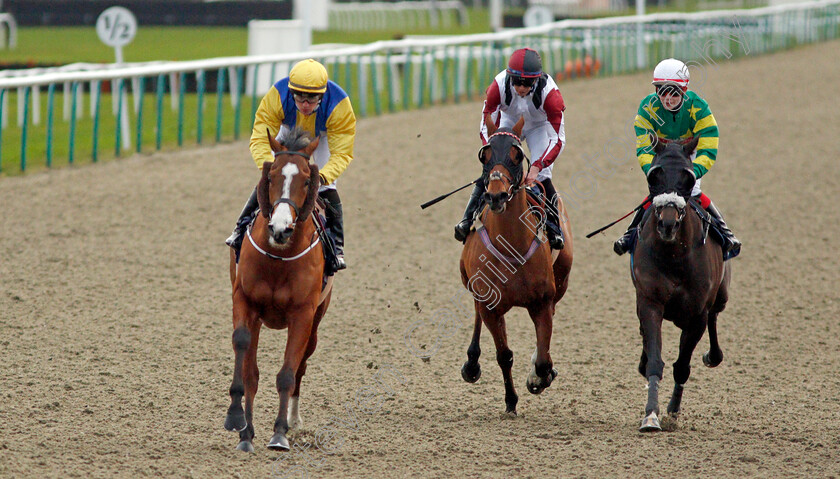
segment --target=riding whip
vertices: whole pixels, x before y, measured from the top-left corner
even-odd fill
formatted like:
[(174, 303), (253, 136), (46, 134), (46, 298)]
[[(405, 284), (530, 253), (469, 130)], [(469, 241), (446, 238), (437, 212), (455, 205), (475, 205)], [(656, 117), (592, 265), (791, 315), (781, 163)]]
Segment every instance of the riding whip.
[(478, 182), (481, 178), (480, 177), (475, 180), (446, 194), (440, 196), (421, 205), (420, 206), (422, 210), (444, 199), (453, 194)]
[(607, 225), (596, 230), (586, 235), (586, 238), (590, 238), (595, 235), (613, 226), (627, 217), (641, 209), (649, 200), (649, 198), (645, 198), (645, 200), (631, 211), (620, 218), (612, 222)]

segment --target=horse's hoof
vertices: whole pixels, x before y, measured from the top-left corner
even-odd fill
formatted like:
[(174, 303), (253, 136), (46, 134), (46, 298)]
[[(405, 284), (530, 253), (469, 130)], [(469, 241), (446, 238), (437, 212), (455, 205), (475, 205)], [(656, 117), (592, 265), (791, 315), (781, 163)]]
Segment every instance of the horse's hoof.
[(702, 355), (702, 360), (705, 366), (711, 368), (713, 368), (717, 366), (722, 362), (722, 357), (719, 361), (715, 362), (712, 361), (709, 352), (707, 352)]
[(526, 381), (526, 387), (530, 393), (536, 395), (540, 394), (548, 387), (549, 387), (558, 374), (557, 369), (551, 369), (546, 378), (540, 378), (533, 370)]
[(641, 425), (639, 429), (640, 432), (654, 432), (661, 431), (661, 425), (656, 413), (652, 412), (651, 414), (646, 417), (642, 420)]
[(254, 453), (255, 451), (254, 447), (250, 441), (245, 441), (243, 440), (238, 444), (236, 448), (237, 450), (249, 453)]
[(466, 382), (470, 383), (474, 383), (480, 378), (481, 374), (481, 369), (478, 363), (475, 364), (475, 367), (470, 367), (470, 362), (465, 362), (461, 370), (462, 377)]
[(290, 446), (288, 440), (283, 433), (276, 433), (271, 439), (267, 445), (268, 449), (279, 450), (289, 450)]
[(239, 432), (243, 430), (247, 427), (247, 423), (244, 412), (228, 412), (225, 422), (224, 426), (226, 430), (233, 432)]

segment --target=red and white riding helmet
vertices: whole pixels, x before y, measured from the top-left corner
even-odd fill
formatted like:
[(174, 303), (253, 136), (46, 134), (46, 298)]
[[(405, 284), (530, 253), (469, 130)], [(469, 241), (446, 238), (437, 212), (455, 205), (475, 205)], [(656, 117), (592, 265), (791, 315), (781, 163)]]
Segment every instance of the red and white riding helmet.
[(686, 64), (679, 60), (673, 58), (669, 58), (662, 61), (655, 67), (654, 71), (652, 84), (657, 87), (667, 85), (673, 85), (679, 87), (682, 91), (686, 90), (689, 84), (690, 76), (689, 70)]
[(506, 72), (510, 77), (524, 79), (534, 79), (539, 78), (542, 74), (542, 64), (540, 56), (538, 52), (530, 48), (524, 48), (514, 51), (510, 58)]

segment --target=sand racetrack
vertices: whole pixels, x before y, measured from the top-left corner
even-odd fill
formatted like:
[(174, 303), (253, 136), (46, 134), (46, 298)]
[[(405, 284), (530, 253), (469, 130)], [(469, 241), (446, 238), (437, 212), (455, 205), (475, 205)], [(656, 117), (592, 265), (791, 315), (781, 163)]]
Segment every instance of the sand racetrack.
[[(360, 120), (355, 161), (341, 180), (350, 267), (337, 278), (332, 305), (319, 331), (320, 341), (304, 380), (301, 405), (304, 427), (290, 436), (301, 448), (284, 455), (264, 448), (278, 407), (274, 382), (286, 333), (263, 329), (259, 359), (263, 378), (255, 406), (256, 454), (235, 452), (237, 436), (222, 429), (233, 365), (227, 249), (222, 243), (257, 176), (244, 142), (175, 153), (142, 155), (103, 164), (0, 179), (3, 214), (0, 230), (0, 349), (3, 358), (0, 373), (0, 477), (270, 477), (278, 463), (289, 477), (522, 477), (840, 477), (840, 280), (837, 157), (840, 114), (832, 88), (840, 74), (840, 41), (706, 67), (706, 83), (695, 85), (710, 102), (722, 131), (719, 160), (703, 185), (745, 245), (735, 261), (731, 301), (718, 322), (725, 362), (716, 369), (703, 368), (699, 355), (709, 347), (705, 336), (696, 350), (679, 420), (657, 435), (636, 432), (647, 392), (636, 368), (641, 346), (627, 259), (614, 256), (610, 245), (625, 223), (587, 241), (584, 235), (634, 207), (645, 191), (642, 173), (631, 156), (611, 163), (603, 153), (605, 144), (629, 146), (623, 132), (649, 88), (647, 74), (563, 84), (568, 146), (554, 170), (556, 186), (565, 193), (576, 241), (571, 285), (556, 314), (551, 352), (560, 376), (540, 397), (528, 394), (524, 386), (534, 342), (534, 326), (522, 310), (507, 316), (520, 416), (505, 420), (502, 381), (490, 335), (482, 334), (482, 379), (473, 385), (459, 377), (472, 327), (472, 315), (464, 313), (454, 331), (435, 331), (434, 311), (453, 306), (450, 298), (462, 291), (457, 268), (461, 246), (450, 237), (466, 200), (466, 191), (423, 212), (417, 205), (476, 177), (478, 102)], [(673, 384), (671, 364), (676, 358), (678, 330), (666, 323), (664, 337), (665, 376), (660, 395), (663, 407)], [(433, 353), (427, 362), (412, 354), (404, 339), (407, 328), (421, 320), (411, 343)], [(355, 399), (373, 386), (378, 398), (369, 412), (360, 409)], [(392, 389), (389, 395), (375, 382), (378, 372)]]

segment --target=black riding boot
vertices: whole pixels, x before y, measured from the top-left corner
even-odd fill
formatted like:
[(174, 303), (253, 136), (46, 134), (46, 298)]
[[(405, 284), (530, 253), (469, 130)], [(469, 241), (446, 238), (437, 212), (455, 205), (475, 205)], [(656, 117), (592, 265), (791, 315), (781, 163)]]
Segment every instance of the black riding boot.
[(485, 190), (483, 181), (479, 180), (475, 185), (464, 213), (464, 217), (455, 227), (455, 231), (454, 235), (455, 239), (463, 243), (465, 242), (473, 224), (475, 215), (482, 202), (482, 196)]
[(627, 252), (628, 252), (633, 233), (640, 223), (645, 213), (645, 208), (639, 208), (623, 236), (614, 242), (614, 252), (620, 256)]
[(726, 224), (726, 223), (721, 213), (711, 201), (709, 205), (706, 209), (717, 222), (717, 226), (724, 238), (723, 253), (724, 259), (728, 259), (736, 256), (740, 253), (741, 243), (735, 236)]
[(247, 227), (253, 212), (257, 210), (259, 206), (259, 203), (257, 197), (257, 190), (255, 187), (241, 212), (234, 229), (230, 236), (226, 239), (225, 243), (236, 251), (237, 259), (238, 261), (239, 251), (240, 251), (243, 239), (243, 235)]
[(564, 248), (565, 243), (560, 226), (558, 204), (556, 191), (550, 178), (541, 181), (546, 195), (547, 224), (545, 229), (549, 244), (551, 249), (560, 250)]
[(319, 194), (326, 203), (326, 226), (332, 233), (334, 241), (336, 260), (336, 270), (342, 270), (347, 267), (344, 255), (344, 240), (343, 217), (343, 211), (341, 201), (337, 190), (333, 189), (328, 189)]

